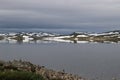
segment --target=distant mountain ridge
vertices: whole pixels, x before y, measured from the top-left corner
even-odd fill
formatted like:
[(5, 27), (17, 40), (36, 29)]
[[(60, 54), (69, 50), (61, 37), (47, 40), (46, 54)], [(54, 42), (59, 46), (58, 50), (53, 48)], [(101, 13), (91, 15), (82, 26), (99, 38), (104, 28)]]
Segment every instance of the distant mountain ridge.
[(115, 31), (110, 31), (101, 33), (97, 33), (83, 32), (75, 32), (71, 34), (66, 35), (53, 33), (39, 32), (12, 32), (0, 33), (0, 42), (7, 42), (18, 43), (16, 42), (23, 43), (32, 43), (37, 42), (35, 43), (44, 42), (63, 42), (78, 43), (88, 43), (92, 42), (105, 43), (119, 43), (120, 41), (120, 30), (113, 30)]

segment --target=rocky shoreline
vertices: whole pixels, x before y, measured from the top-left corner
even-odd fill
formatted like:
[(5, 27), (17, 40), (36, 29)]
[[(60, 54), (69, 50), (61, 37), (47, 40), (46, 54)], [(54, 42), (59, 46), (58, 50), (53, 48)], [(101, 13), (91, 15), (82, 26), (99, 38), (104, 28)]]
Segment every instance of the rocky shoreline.
[(0, 71), (8, 71), (6, 70), (13, 71), (25, 71), (35, 73), (40, 75), (44, 77), (45, 80), (87, 80), (84, 78), (80, 77), (76, 75), (66, 73), (63, 69), (63, 71), (56, 71), (49, 69), (48, 69), (43, 66), (35, 65), (27, 61), (18, 60), (15, 60), (11, 61), (7, 61), (9, 62), (1, 61), (0, 62)]

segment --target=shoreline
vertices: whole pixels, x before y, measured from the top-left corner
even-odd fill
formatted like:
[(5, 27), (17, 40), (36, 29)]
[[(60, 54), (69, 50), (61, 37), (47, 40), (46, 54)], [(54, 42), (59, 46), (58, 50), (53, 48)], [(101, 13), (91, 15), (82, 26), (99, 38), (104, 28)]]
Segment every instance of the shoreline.
[(31, 62), (19, 60), (15, 60), (11, 61), (7, 61), (9, 62), (1, 61), (0, 62), (0, 70), (3, 71), (8, 71), (6, 70), (13, 71), (25, 71), (30, 72), (41, 75), (45, 80), (86, 80), (86, 79), (81, 77), (77, 75), (70, 74), (65, 72), (65, 70), (61, 71), (57, 71), (50, 69), (45, 68), (45, 66), (41, 66), (33, 64)]
[(0, 43), (20, 43), (18, 44), (25, 43), (35, 43), (48, 42), (52, 43), (53, 42), (57, 42), (72, 43), (120, 43), (120, 32), (119, 30), (117, 31), (112, 31), (100, 33), (93, 33), (79, 32), (75, 32), (67, 35), (63, 35), (54, 33), (38, 32), (22, 32), (18, 33), (14, 32), (8, 33), (0, 33)]

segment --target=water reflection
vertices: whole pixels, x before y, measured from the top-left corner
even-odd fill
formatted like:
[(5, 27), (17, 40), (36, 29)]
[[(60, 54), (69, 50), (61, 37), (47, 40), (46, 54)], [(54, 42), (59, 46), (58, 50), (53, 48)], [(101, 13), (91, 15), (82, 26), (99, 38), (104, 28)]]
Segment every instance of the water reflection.
[(63, 70), (63, 69), (67, 72), (76, 74), (92, 79), (94, 78), (100, 80), (110, 80), (114, 77), (119, 78), (120, 76), (120, 68), (119, 70), (120, 65), (119, 60), (120, 62), (120, 45), (118, 44), (93, 44), (95, 43), (87, 44), (78, 44), (60, 43), (48, 43), (46, 44), (43, 43), (39, 44), (20, 44), (22, 45), (16, 44), (0, 44), (0, 59), (3, 60), (8, 60), (21, 59), (29, 61), (33, 63), (48, 67), (56, 70)]

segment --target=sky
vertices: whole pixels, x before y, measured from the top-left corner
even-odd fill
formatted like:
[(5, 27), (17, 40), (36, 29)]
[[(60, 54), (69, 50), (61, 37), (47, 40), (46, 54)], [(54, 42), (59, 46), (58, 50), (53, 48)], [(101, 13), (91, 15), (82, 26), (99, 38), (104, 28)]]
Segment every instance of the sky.
[(25, 27), (30, 28), (45, 28), (49, 29), (53, 28), (64, 29), (78, 29), (91, 31), (108, 30), (116, 30), (120, 29), (120, 0), (0, 0), (0, 28), (21, 28)]

